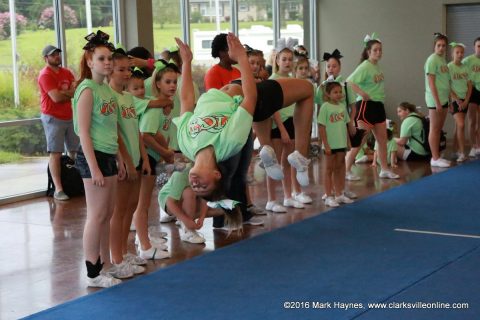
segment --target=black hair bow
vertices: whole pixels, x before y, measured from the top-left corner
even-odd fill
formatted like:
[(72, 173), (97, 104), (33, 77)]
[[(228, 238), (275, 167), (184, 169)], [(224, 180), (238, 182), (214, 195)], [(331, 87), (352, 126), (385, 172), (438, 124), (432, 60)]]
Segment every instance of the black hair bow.
[(323, 60), (321, 61), (328, 61), (331, 57), (335, 58), (339, 60), (343, 57), (338, 49), (335, 49), (331, 54), (327, 52), (326, 51), (323, 55)]
[(100, 30), (98, 30), (96, 34), (92, 33), (86, 36), (85, 40), (89, 41), (87, 43), (83, 48), (85, 50), (90, 50), (95, 48), (98, 46), (105, 46), (111, 50), (112, 51), (116, 50), (115, 49), (114, 45), (112, 43), (108, 42), (109, 38), (109, 35)]

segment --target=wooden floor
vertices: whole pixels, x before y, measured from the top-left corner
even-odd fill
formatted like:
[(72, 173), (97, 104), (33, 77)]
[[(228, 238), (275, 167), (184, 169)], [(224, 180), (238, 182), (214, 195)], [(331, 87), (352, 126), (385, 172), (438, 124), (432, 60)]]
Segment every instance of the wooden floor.
[[(0, 207), (0, 319), (14, 319), (34, 313), (93, 292), (99, 289), (87, 288), (85, 284), (86, 272), (82, 248), (82, 235), (86, 211), (84, 198), (75, 198), (67, 202), (61, 202), (48, 198), (39, 198), (34, 200), (26, 201)], [(168, 245), (172, 258), (148, 263), (147, 272), (151, 272), (231, 244), (296, 222), (328, 211), (321, 199), (323, 188), (321, 181), (321, 160), (314, 159), (310, 171), (311, 186), (306, 190), (315, 201), (305, 209), (291, 209), (285, 214), (271, 214), (264, 216), (265, 226), (246, 226), (243, 235), (226, 237), (226, 232), (219, 230), (212, 230), (211, 221), (207, 220), (201, 231), (207, 240), (205, 245), (183, 243), (179, 238), (178, 230), (173, 223), (159, 225), (158, 220), (158, 206), (151, 207), (150, 222), (154, 229), (168, 232)], [(425, 163), (401, 163), (396, 170), (402, 177), (398, 180), (379, 179), (374, 169), (367, 164), (357, 165), (353, 170), (364, 179), (356, 182), (347, 182), (348, 188), (363, 198), (432, 174), (430, 166)], [(250, 186), (255, 204), (263, 207), (266, 202), (266, 188), (258, 165), (252, 165), (252, 174), (258, 180)], [(133, 239), (134, 233), (130, 232), (131, 250), (135, 250)], [(156, 203), (157, 194), (154, 192), (152, 203)], [(281, 196), (281, 188), (277, 187), (277, 195)]]

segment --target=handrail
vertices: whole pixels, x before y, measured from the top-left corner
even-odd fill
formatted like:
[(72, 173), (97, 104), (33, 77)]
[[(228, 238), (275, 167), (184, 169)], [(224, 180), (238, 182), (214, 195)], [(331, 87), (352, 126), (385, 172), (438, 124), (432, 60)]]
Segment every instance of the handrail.
[(34, 118), (30, 119), (26, 119), (7, 121), (0, 121), (0, 128), (6, 127), (23, 126), (27, 126), (39, 123), (41, 122), (41, 119), (39, 118)]

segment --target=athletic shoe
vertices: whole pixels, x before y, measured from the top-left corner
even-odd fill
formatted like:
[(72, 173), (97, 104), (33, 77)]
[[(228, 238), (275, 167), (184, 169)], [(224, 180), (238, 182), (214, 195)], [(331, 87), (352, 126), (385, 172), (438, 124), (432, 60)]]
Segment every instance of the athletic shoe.
[(131, 265), (127, 262), (125, 260), (121, 262), (123, 263), (118, 264), (114, 264), (105, 272), (115, 278), (122, 279), (130, 278), (134, 276), (134, 272)]
[(283, 205), (285, 207), (290, 207), (300, 209), (304, 209), (305, 207), (302, 203), (291, 198), (286, 198), (285, 200), (284, 198)]
[(277, 213), (283, 213), (287, 212), (286, 208), (283, 206), (279, 204), (275, 201), (268, 201), (266, 205), (266, 209), (267, 211), (271, 211)]
[(451, 165), (451, 161), (441, 157), (437, 160), (439, 160), (450, 165)]
[(351, 191), (347, 190), (345, 190), (344, 193), (345, 196), (351, 199), (355, 199), (358, 198), (358, 195), (355, 193)]
[(339, 203), (349, 204), (354, 202), (353, 200), (346, 196), (344, 195), (346, 194), (341, 194), (343, 195), (337, 196), (336, 195), (335, 200), (338, 204)]
[(147, 250), (143, 250), (139, 247), (139, 256), (144, 259), (149, 260), (163, 259), (170, 258), (170, 253), (167, 251), (160, 250), (160, 249), (153, 246), (151, 248)]
[(472, 147), (470, 151), (469, 156), (471, 158), (475, 158), (477, 153), (476, 154), (476, 149)]
[(144, 259), (136, 255), (131, 253), (128, 253), (123, 256), (126, 261), (133, 265), (146, 265), (147, 263), (148, 262)]
[(259, 154), (260, 157), (264, 166), (264, 168), (266, 172), (269, 177), (275, 180), (282, 180), (284, 177), (283, 172), (281, 167), (278, 163), (275, 153), (272, 147), (267, 145), (264, 145), (260, 151)]
[[(167, 242), (167, 240), (163, 238), (153, 237), (149, 235), (149, 239), (152, 245), (154, 244), (158, 244), (159, 245), (163, 244)], [(137, 233), (135, 236), (135, 244), (138, 245), (140, 244), (140, 241)]]
[(247, 209), (248, 212), (253, 215), (266, 215), (267, 213), (266, 211), (252, 204), (253, 205), (248, 206)]
[(87, 277), (87, 286), (90, 287), (108, 288), (121, 283), (122, 281), (104, 273), (100, 273), (97, 277), (93, 278)]
[(389, 170), (381, 170), (379, 176), (380, 178), (397, 179), (399, 178), (399, 175)]
[(187, 242), (195, 244), (201, 244), (205, 242), (205, 238), (198, 233), (198, 232), (194, 230), (190, 230), (182, 228), (180, 230), (180, 236), (181, 240)]
[(350, 171), (348, 172), (346, 172), (346, 174), (345, 179), (349, 181), (356, 181), (361, 180), (361, 178)]
[(296, 150), (287, 157), (287, 159), (291, 166), (295, 168), (297, 173), (296, 174), (297, 181), (298, 181), (301, 186), (309, 186), (308, 166), (310, 162), (310, 160), (304, 157), (301, 153)]
[(265, 224), (262, 218), (253, 216), (248, 220), (243, 222), (244, 225), (250, 225), (257, 226)]
[(136, 275), (141, 274), (145, 272), (146, 270), (146, 268), (139, 265), (136, 265), (128, 262), (126, 263), (130, 264), (132, 270), (135, 276)]
[(61, 201), (65, 201), (70, 199), (68, 195), (66, 195), (64, 191), (58, 191), (60, 192), (55, 192), (54, 195), (54, 199)]
[(326, 201), (327, 197), (328, 198), (327, 194), (323, 194), (322, 196), (322, 200), (325, 201)]
[(167, 214), (165, 213), (164, 215), (161, 211), (160, 218), (160, 223), (169, 223), (177, 220), (175, 216)]
[(440, 158), (436, 160), (435, 160), (432, 158), (430, 162), (431, 166), (434, 167), (446, 168), (450, 167), (450, 164), (443, 161), (442, 162)]
[(130, 226), (130, 231), (136, 231), (136, 228), (134, 223), (132, 222)]
[(459, 153), (457, 158), (456, 161), (457, 162), (459, 162), (460, 163), (465, 161), (466, 159), (466, 158), (465, 154), (461, 153)]
[(368, 157), (367, 155), (363, 155), (363, 156), (356, 160), (355, 161), (356, 164), (365, 163), (369, 162)]
[(305, 193), (303, 192), (299, 193), (292, 193), (292, 195), (293, 199), (299, 202), (305, 204), (309, 204), (313, 202), (312, 198)]
[(327, 197), (325, 201), (325, 205), (329, 207), (338, 207), (339, 205), (337, 201), (332, 197), (334, 196), (329, 196), (331, 197)]

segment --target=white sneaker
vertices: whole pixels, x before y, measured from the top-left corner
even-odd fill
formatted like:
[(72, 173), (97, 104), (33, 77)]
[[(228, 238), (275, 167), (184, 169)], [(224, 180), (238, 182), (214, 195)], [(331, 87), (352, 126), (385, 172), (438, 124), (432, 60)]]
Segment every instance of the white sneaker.
[(466, 158), (465, 154), (461, 153), (459, 153), (457, 158), (456, 161), (457, 162), (459, 162), (460, 163), (465, 161), (466, 159)]
[(271, 211), (277, 213), (283, 213), (287, 212), (286, 208), (283, 206), (279, 204), (275, 201), (268, 201), (266, 205), (266, 209), (267, 211)]
[(107, 288), (121, 283), (122, 281), (104, 273), (100, 273), (97, 277), (93, 278), (91, 278), (87, 277), (87, 286), (90, 287), (94, 287)]
[(266, 211), (252, 204), (253, 205), (251, 205), (247, 207), (247, 211), (253, 215), (266, 215), (267, 213)]
[(262, 218), (253, 216), (248, 220), (243, 222), (243, 224), (247, 225), (251, 225), (256, 226), (263, 225), (264, 223), (263, 219)]
[(356, 164), (365, 163), (369, 162), (368, 161), (368, 157), (367, 155), (363, 155), (363, 156), (356, 160), (355, 161)]
[(181, 240), (187, 242), (195, 244), (200, 244), (205, 243), (205, 238), (198, 233), (198, 232), (194, 230), (190, 230), (182, 228), (180, 230), (180, 236)]
[(327, 194), (323, 194), (322, 196), (322, 200), (324, 201), (328, 198)]
[(389, 170), (381, 170), (379, 176), (380, 178), (397, 179), (399, 178), (399, 175)]
[(327, 197), (325, 201), (325, 205), (331, 207), (338, 207), (339, 205), (337, 201), (332, 197), (334, 196), (329, 196), (331, 197)]
[[(163, 238), (153, 237), (149, 235), (149, 239), (152, 245), (154, 244), (157, 245), (165, 244), (167, 241), (167, 240)], [(140, 241), (137, 233), (135, 236), (135, 243), (136, 245), (140, 245)]]
[(298, 181), (301, 186), (308, 186), (309, 184), (308, 168), (310, 161), (310, 160), (305, 157), (299, 152), (296, 149), (294, 152), (289, 155), (288, 155), (287, 159), (291, 166), (295, 168), (297, 173), (296, 174), (297, 181)]
[(275, 180), (282, 180), (284, 177), (283, 172), (281, 167), (278, 163), (275, 153), (272, 147), (267, 145), (264, 145), (261, 149), (259, 153), (259, 155), (262, 161), (264, 168), (266, 172), (269, 177)]
[(146, 265), (147, 263), (148, 262), (144, 259), (136, 255), (131, 253), (128, 253), (123, 256), (126, 261), (133, 265)]
[(358, 195), (355, 193), (351, 191), (347, 190), (345, 190), (344, 193), (345, 196), (351, 199), (355, 199), (358, 198)]
[(139, 265), (136, 265), (129, 262), (126, 263), (130, 264), (132, 270), (135, 276), (136, 275), (141, 274), (145, 272), (146, 270), (146, 268)]
[(167, 213), (162, 209), (160, 209), (160, 223), (168, 223), (172, 222), (176, 220), (176, 217)]
[(285, 207), (290, 207), (300, 209), (304, 209), (305, 207), (302, 203), (291, 198), (286, 198), (285, 200), (284, 198), (283, 205)]
[(444, 158), (440, 157), (438, 160), (448, 164), (449, 165), (451, 165), (451, 161)]
[(139, 247), (139, 256), (144, 259), (149, 260), (163, 259), (170, 258), (170, 253), (166, 251), (161, 250), (153, 246), (151, 248), (147, 250), (143, 250)]
[(468, 156), (471, 158), (475, 158), (476, 156), (476, 149), (472, 147), (470, 151)]
[(130, 278), (134, 276), (134, 272), (131, 265), (127, 262), (125, 260), (118, 264), (112, 264), (112, 266), (107, 270), (104, 272), (115, 278), (122, 279)]
[(354, 202), (353, 200), (346, 196), (344, 195), (346, 194), (341, 194), (343, 195), (337, 196), (336, 195), (335, 200), (338, 204), (339, 203), (349, 204)]
[(130, 231), (136, 231), (136, 228), (134, 223), (132, 222), (130, 226)]
[(292, 193), (292, 197), (297, 201), (304, 204), (309, 204), (313, 202), (312, 198), (305, 193), (303, 192), (299, 193)]
[(346, 174), (345, 179), (349, 181), (356, 181), (361, 180), (361, 178), (350, 171), (348, 172), (346, 172)]
[(436, 160), (435, 160), (432, 158), (430, 162), (431, 166), (434, 167), (446, 168), (450, 167), (450, 164), (443, 161), (442, 162), (440, 158)]

